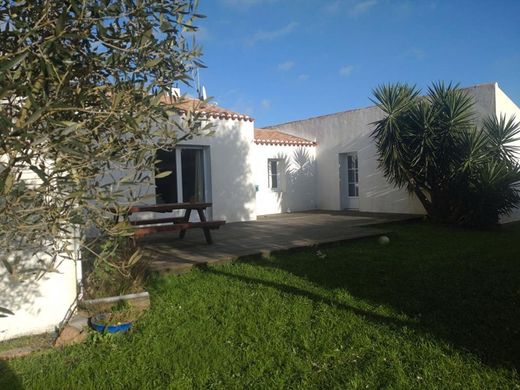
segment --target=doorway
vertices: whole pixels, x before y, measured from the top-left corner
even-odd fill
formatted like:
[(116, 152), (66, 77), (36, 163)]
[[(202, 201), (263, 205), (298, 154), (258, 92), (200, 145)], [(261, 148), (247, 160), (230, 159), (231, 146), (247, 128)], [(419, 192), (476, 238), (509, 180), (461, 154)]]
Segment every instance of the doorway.
[(208, 147), (183, 146), (170, 150), (158, 150), (157, 157), (159, 161), (156, 166), (156, 172), (172, 171), (170, 175), (160, 178), (156, 178), (156, 204), (167, 203), (198, 202), (211, 202), (209, 167), (209, 152)]
[(353, 152), (349, 153), (339, 153), (340, 177), (340, 205), (341, 209), (350, 209), (359, 210), (359, 183), (358, 160), (357, 152)]

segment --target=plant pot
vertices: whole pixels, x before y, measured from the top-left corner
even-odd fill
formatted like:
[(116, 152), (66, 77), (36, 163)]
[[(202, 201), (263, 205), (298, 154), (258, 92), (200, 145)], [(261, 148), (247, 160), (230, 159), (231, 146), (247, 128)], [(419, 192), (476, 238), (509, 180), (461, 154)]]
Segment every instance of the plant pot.
[(110, 313), (101, 313), (94, 316), (90, 319), (90, 324), (93, 329), (99, 332), (103, 332), (112, 333), (122, 332), (126, 331), (130, 329), (132, 325), (132, 321), (120, 322), (116, 324), (111, 324), (106, 320)]
[(149, 308), (150, 304), (149, 294), (146, 291), (141, 293), (124, 295), (90, 300), (84, 300), (80, 302), (80, 307), (87, 312), (90, 317), (89, 324), (95, 331), (113, 333), (125, 331), (131, 328), (133, 322), (145, 311)]

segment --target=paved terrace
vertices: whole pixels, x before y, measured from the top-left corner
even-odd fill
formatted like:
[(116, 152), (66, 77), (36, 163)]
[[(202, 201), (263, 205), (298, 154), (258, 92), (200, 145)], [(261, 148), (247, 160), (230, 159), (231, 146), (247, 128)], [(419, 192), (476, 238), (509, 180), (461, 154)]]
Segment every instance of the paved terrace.
[(268, 254), (272, 252), (319, 245), (381, 235), (389, 231), (384, 225), (371, 226), (389, 222), (403, 221), (417, 218), (417, 215), (390, 214), (326, 211), (309, 211), (260, 217), (255, 221), (229, 223), (217, 230), (212, 230), (213, 245), (206, 244), (202, 230), (198, 229), (188, 230), (184, 239), (180, 240), (177, 232), (166, 232), (154, 235), (141, 240), (141, 245), (150, 264), (150, 269), (155, 272), (179, 274), (190, 270), (193, 266), (225, 262), (243, 257), (260, 254)]

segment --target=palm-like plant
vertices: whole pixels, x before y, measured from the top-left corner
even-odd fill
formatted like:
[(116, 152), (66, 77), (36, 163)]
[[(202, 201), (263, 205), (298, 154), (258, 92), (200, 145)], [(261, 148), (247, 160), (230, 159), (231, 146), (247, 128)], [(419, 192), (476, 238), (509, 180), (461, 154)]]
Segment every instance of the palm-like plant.
[(520, 167), (518, 163), (518, 150), (514, 143), (520, 139), (520, 125), (513, 116), (507, 120), (505, 116), (487, 118), (480, 129), (476, 127), (472, 98), (456, 85), (437, 83), (431, 85), (426, 96), (420, 97), (418, 88), (399, 84), (383, 85), (374, 90), (374, 101), (384, 113), (384, 118), (374, 123), (373, 135), (378, 149), (380, 166), (390, 182), (415, 194), (433, 220), (474, 226), (496, 224), (500, 215), (508, 213), (520, 203)]

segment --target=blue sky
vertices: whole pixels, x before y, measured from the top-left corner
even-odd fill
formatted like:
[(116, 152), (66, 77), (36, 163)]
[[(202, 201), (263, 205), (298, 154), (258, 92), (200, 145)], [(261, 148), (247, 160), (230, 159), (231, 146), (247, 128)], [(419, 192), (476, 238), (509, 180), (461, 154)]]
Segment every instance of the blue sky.
[(402, 81), (424, 88), (431, 81), (453, 81), (465, 86), (496, 81), (516, 103), (520, 104), (520, 0), (437, 0), (322, 0), (202, 0), (198, 10), (208, 17), (200, 21), (197, 38), (204, 48), (203, 60), (208, 68), (200, 71), (201, 83), (220, 106), (253, 116), (257, 127), (372, 105), (369, 99), (373, 88), (382, 83)]

